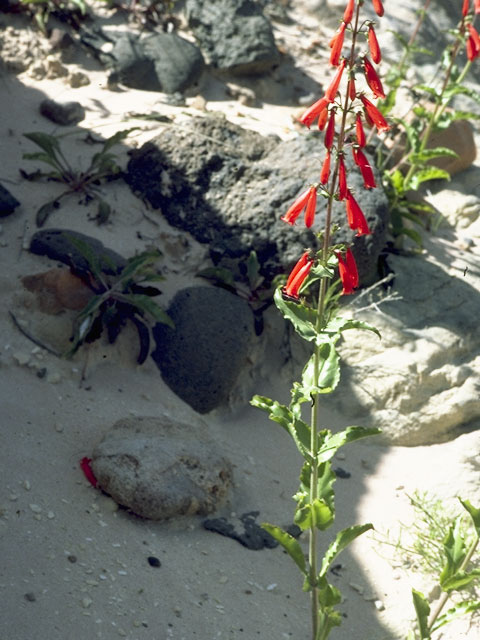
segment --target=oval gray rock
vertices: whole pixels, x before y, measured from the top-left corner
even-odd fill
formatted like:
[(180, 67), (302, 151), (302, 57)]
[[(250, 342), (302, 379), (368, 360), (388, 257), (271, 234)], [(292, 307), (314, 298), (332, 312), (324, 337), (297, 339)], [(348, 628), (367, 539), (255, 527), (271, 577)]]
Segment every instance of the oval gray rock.
[(185, 515), (206, 515), (214, 512), (225, 500), (232, 482), (232, 471), (230, 462), (219, 453), (214, 441), (208, 437), (203, 423), (190, 424), (176, 421), (168, 416), (156, 417), (129, 417), (116, 422), (93, 451), (91, 466), (100, 487), (118, 503), (130, 509), (139, 516), (156, 520), (162, 520)]

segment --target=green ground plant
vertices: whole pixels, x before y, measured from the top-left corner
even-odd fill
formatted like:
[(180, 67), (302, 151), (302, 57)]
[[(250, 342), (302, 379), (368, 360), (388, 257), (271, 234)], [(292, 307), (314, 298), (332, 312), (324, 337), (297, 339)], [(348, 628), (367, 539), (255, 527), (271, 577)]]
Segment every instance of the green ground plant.
[[(422, 239), (418, 229), (431, 227), (431, 218), (435, 211), (430, 205), (411, 196), (425, 183), (435, 180), (450, 180), (449, 172), (434, 165), (436, 159), (448, 157), (457, 158), (456, 152), (445, 146), (431, 146), (432, 135), (446, 129), (455, 121), (480, 119), (478, 111), (467, 111), (456, 109), (452, 105), (456, 96), (466, 96), (478, 104), (480, 103), (480, 92), (468, 87), (464, 83), (473, 62), (480, 52), (480, 39), (473, 25), (476, 16), (470, 10), (469, 3), (459, 4), (459, 23), (447, 32), (450, 40), (441, 58), (438, 72), (432, 84), (421, 83), (411, 86), (407, 80), (407, 73), (415, 54), (421, 53), (434, 56), (431, 51), (415, 44), (422, 23), (429, 10), (430, 0), (426, 0), (419, 12), (418, 21), (408, 42), (401, 34), (394, 34), (403, 48), (403, 53), (398, 63), (391, 66), (384, 80), (390, 89), (378, 106), (384, 115), (393, 114), (391, 120), (395, 125), (382, 143), (377, 148), (377, 165), (383, 172), (383, 180), (390, 206), (390, 230), (394, 238), (396, 248), (403, 248), (404, 237), (409, 237), (418, 247), (422, 247)], [(402, 117), (398, 116), (398, 94), (401, 89), (410, 96), (410, 109)], [(467, 59), (463, 61), (460, 55), (466, 46)]]
[(154, 299), (161, 293), (155, 284), (164, 279), (157, 271), (154, 266), (161, 256), (159, 251), (144, 252), (129, 259), (120, 271), (112, 264), (108, 275), (101, 267), (98, 257), (87, 244), (71, 236), (70, 241), (81, 252), (88, 264), (88, 272), (81, 277), (95, 294), (75, 318), (73, 326), (72, 345), (65, 356), (70, 357), (83, 345), (98, 340), (105, 329), (110, 345), (114, 343), (123, 327), (130, 321), (135, 327), (138, 333), (140, 346), (137, 362), (142, 365), (150, 353), (151, 337), (151, 326), (156, 323), (162, 323), (174, 328), (173, 322), (166, 312)]
[(23, 134), (26, 138), (35, 144), (42, 151), (22, 154), (24, 159), (41, 162), (51, 167), (50, 171), (37, 170), (31, 174), (21, 170), (21, 176), (31, 181), (46, 180), (62, 183), (68, 187), (58, 196), (41, 206), (36, 213), (36, 222), (39, 227), (43, 226), (52, 212), (59, 208), (61, 200), (72, 195), (78, 195), (83, 203), (87, 203), (93, 200), (97, 202), (97, 212), (96, 219), (99, 224), (105, 223), (111, 214), (111, 206), (103, 199), (100, 188), (105, 183), (120, 177), (122, 172), (115, 155), (111, 152), (112, 148), (126, 138), (134, 129), (128, 129), (116, 133), (102, 143), (102, 149), (93, 155), (86, 170), (74, 169), (67, 158), (60, 144), (61, 137), (39, 132), (34, 132)]
[(20, 0), (22, 8), (32, 16), (40, 31), (46, 36), (48, 33), (48, 23), (51, 16), (58, 18), (61, 22), (66, 22), (77, 29), (85, 18), (88, 12), (88, 4), (83, 0)]

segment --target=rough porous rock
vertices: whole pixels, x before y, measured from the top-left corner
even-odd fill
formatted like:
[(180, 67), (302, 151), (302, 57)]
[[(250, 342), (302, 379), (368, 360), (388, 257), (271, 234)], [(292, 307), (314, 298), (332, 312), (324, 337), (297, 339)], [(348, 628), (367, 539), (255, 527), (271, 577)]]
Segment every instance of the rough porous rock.
[(213, 3), (209, 0), (187, 0), (185, 7), (188, 24), (208, 62), (215, 68), (237, 74), (258, 74), (270, 70), (279, 60), (279, 53), (276, 47), (272, 29), (259, 4), (253, 0), (217, 0)]
[(81, 121), (85, 118), (85, 108), (78, 102), (67, 102), (63, 103), (57, 102), (51, 99), (44, 99), (40, 105), (40, 113), (49, 120), (60, 125), (67, 126), (75, 124)]
[(232, 480), (231, 465), (218, 450), (214, 441), (209, 438), (203, 423), (183, 423), (166, 416), (158, 417), (132, 417), (118, 420), (93, 450), (91, 467), (100, 487), (118, 503), (130, 509), (137, 515), (154, 520), (162, 520), (179, 516), (199, 514), (206, 515), (214, 512), (226, 499)]
[(143, 38), (135, 33), (124, 33), (116, 41), (111, 54), (116, 79), (126, 85), (137, 89), (170, 93), (184, 90), (193, 85), (198, 83), (204, 67), (204, 62), (201, 52), (194, 44), (174, 33), (156, 33)]
[[(283, 142), (272, 136), (268, 137), (244, 129), (218, 117), (207, 116), (192, 119), (189, 129), (170, 129), (131, 153), (126, 180), (135, 193), (161, 211), (170, 224), (189, 232), (199, 241), (208, 244), (213, 261), (220, 264), (223, 257), (245, 258), (254, 247), (266, 276), (290, 269), (307, 246), (312, 245), (312, 234), (300, 222), (293, 228), (280, 220), (297, 195), (318, 179), (319, 166), (324, 149), (322, 136), (312, 132), (300, 135), (296, 139)], [(378, 256), (385, 243), (388, 212), (386, 197), (381, 188), (366, 191), (358, 171), (349, 173), (349, 183), (365, 214), (373, 235), (358, 237), (347, 226), (344, 203), (338, 203), (334, 209), (334, 221), (340, 227), (335, 237), (335, 242), (352, 242), (362, 284), (373, 281), (376, 277)], [(325, 221), (325, 205), (320, 197), (313, 231), (322, 231)], [(382, 183), (377, 175), (377, 185)]]
[(152, 357), (159, 368), (163, 379), (173, 391), (199, 413), (204, 414), (227, 402), (230, 394), (240, 373), (246, 367), (254, 333), (252, 312), (245, 301), (226, 290), (216, 287), (190, 287), (177, 292), (166, 312), (175, 324), (175, 329), (158, 323), (153, 330), (156, 347)]
[[(381, 314), (373, 308), (354, 315), (380, 329), (382, 340), (367, 331), (346, 333), (341, 352), (345, 365), (342, 370), (342, 381), (330, 400), (352, 423), (379, 426), (383, 431), (382, 439), (391, 443), (410, 446), (442, 442), (455, 437), (462, 432), (480, 428), (480, 335), (478, 328), (480, 277), (478, 270), (464, 268), (478, 261), (478, 255), (457, 250), (440, 239), (429, 242), (428, 255), (415, 257), (389, 256), (388, 261), (395, 274), (393, 293), (400, 299), (380, 303)], [(359, 300), (359, 306), (364, 307), (369, 301)], [(446, 250), (449, 260), (442, 255)]]
[(0, 217), (6, 217), (12, 214), (16, 208), (21, 204), (4, 186), (0, 184)]
[(46, 256), (53, 260), (57, 260), (69, 266), (76, 275), (82, 276), (91, 272), (88, 262), (80, 249), (72, 242), (72, 238), (86, 245), (96, 256), (99, 261), (100, 267), (104, 273), (110, 274), (120, 271), (126, 264), (125, 258), (114, 251), (104, 246), (102, 242), (85, 234), (73, 230), (49, 228), (37, 231), (32, 237), (29, 250), (34, 254)]

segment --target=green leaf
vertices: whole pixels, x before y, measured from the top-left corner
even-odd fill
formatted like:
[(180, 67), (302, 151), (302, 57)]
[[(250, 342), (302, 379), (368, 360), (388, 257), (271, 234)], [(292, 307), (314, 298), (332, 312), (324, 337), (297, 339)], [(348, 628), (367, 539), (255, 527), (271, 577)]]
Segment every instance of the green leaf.
[(416, 230), (405, 227), (402, 227), (395, 229), (396, 235), (405, 235), (411, 238), (419, 247), (423, 247), (423, 241), (421, 236)]
[(307, 341), (311, 341), (315, 340), (318, 334), (315, 327), (317, 312), (314, 310), (302, 304), (288, 301), (283, 299), (280, 287), (275, 290), (274, 297), (274, 302), (285, 318), (289, 319), (298, 334)]
[(127, 294), (122, 296), (126, 301), (149, 315), (156, 321), (166, 325), (175, 330), (175, 324), (165, 310), (154, 301), (151, 296), (140, 294)]
[(445, 563), (440, 575), (440, 585), (444, 590), (444, 585), (449, 585), (452, 579), (458, 571), (462, 563), (466, 556), (466, 550), (464, 536), (461, 526), (461, 516), (458, 516), (451, 525), (443, 543), (443, 549), (445, 557)]
[(233, 289), (235, 288), (235, 282), (234, 277), (232, 273), (229, 269), (218, 267), (210, 267), (199, 271), (196, 275), (198, 277), (202, 277), (209, 280), (222, 284)]
[(451, 577), (447, 578), (441, 582), (442, 589), (447, 592), (450, 592), (455, 590), (459, 590), (468, 586), (475, 580), (480, 576), (480, 569), (474, 569), (469, 572), (465, 571), (456, 571)]
[(149, 267), (159, 260), (162, 255), (160, 251), (156, 250), (143, 252), (129, 259), (119, 275), (119, 283), (126, 287), (130, 281), (136, 276), (144, 273), (146, 267)]
[(421, 640), (429, 640), (431, 636), (428, 624), (428, 617), (430, 613), (430, 607), (424, 595), (420, 592), (412, 588), (412, 593), (413, 601), (416, 613), (418, 626)]
[(383, 115), (387, 115), (395, 107), (397, 94), (397, 90), (398, 89), (394, 88), (386, 94), (385, 99), (379, 101), (378, 106), (379, 109)]
[(340, 379), (340, 359), (333, 343), (331, 342), (325, 342), (318, 347), (318, 385), (315, 384), (316, 380), (315, 369), (316, 354), (313, 354), (305, 366), (302, 377), (302, 384), (305, 396), (310, 396), (320, 393), (329, 393), (335, 389)]
[(294, 523), (303, 530), (309, 529), (315, 527), (320, 530), (324, 530), (332, 524), (334, 519), (334, 515), (331, 509), (325, 501), (317, 497), (313, 502), (309, 502), (305, 501), (302, 505), (297, 508), (294, 518)]
[(457, 604), (451, 608), (445, 613), (438, 617), (435, 623), (432, 628), (432, 631), (435, 631), (441, 627), (449, 623), (455, 619), (460, 617), (474, 612), (480, 610), (480, 601), (464, 601)]
[(322, 332), (330, 334), (339, 334), (346, 330), (353, 329), (358, 329), (371, 331), (381, 338), (380, 332), (374, 327), (366, 322), (337, 316), (330, 320)]
[(139, 129), (139, 127), (132, 127), (132, 128), (124, 130), (119, 131), (107, 139), (104, 144), (101, 154), (105, 154), (114, 146), (129, 136), (131, 132)]
[(305, 575), (306, 573), (306, 564), (304, 554), (299, 543), (295, 538), (279, 527), (277, 526), (266, 523), (262, 523), (262, 528), (270, 534), (285, 550), (294, 561), (300, 570)]
[(102, 270), (101, 268), (98, 254), (94, 251), (88, 243), (75, 236), (66, 233), (66, 238), (79, 252), (83, 256), (87, 262), (92, 274), (98, 282), (102, 282)]
[(326, 462), (332, 458), (340, 447), (366, 437), (381, 434), (381, 429), (376, 427), (347, 426), (343, 431), (333, 434), (327, 434), (322, 443), (320, 444), (318, 452), (318, 459), (319, 463)]
[(97, 214), (95, 219), (98, 225), (105, 224), (108, 220), (110, 216), (111, 212), (111, 208), (109, 204), (103, 200), (99, 199), (98, 201)]
[(246, 261), (247, 272), (247, 276), (249, 284), (251, 290), (254, 291), (263, 283), (264, 279), (259, 273), (260, 269), (260, 265), (257, 256), (256, 252), (252, 250), (249, 255)]
[(388, 178), (396, 192), (400, 195), (404, 193), (404, 177), (400, 170), (396, 169), (391, 175), (387, 174)]
[(427, 163), (430, 160), (439, 157), (450, 157), (457, 158), (458, 154), (454, 151), (446, 147), (437, 147), (430, 149), (425, 149), (424, 151), (416, 153), (412, 153), (408, 156), (407, 160), (412, 164), (418, 165)]
[(417, 190), (420, 184), (427, 181), (441, 179), (450, 180), (450, 175), (447, 171), (433, 167), (429, 167), (431, 168), (422, 169), (414, 174), (407, 184), (405, 186), (405, 190)]
[[(323, 576), (322, 576), (317, 579), (318, 597), (321, 611), (325, 612), (329, 612), (329, 615), (337, 613), (333, 611), (332, 607), (340, 603), (342, 599), (339, 589), (328, 583), (327, 579)], [(341, 623), (339, 622), (333, 626), (336, 626)]]
[(49, 174), (49, 176), (56, 176), (61, 181), (63, 174), (63, 168), (56, 159), (56, 158), (44, 152), (35, 152), (33, 153), (25, 153), (22, 155), (23, 159), (30, 160), (37, 160), (45, 163), (51, 166), (56, 170), (53, 174)]
[(339, 532), (333, 542), (329, 546), (323, 557), (322, 564), (319, 576), (324, 576), (327, 572), (334, 559), (348, 546), (358, 537), (367, 531), (373, 529), (373, 525), (369, 523), (362, 525), (356, 525), (345, 529)]
[(462, 500), (460, 497), (459, 499), (462, 505), (467, 511), (470, 515), (473, 521), (474, 526), (476, 530), (477, 535), (480, 536), (480, 510), (474, 507), (469, 500)]
[(443, 103), (447, 104), (454, 96), (459, 94), (466, 95), (480, 104), (480, 92), (474, 90), (461, 85), (456, 84), (447, 88), (443, 95)]
[(435, 99), (439, 97), (437, 90), (433, 87), (429, 85), (425, 84), (416, 84), (418, 85), (414, 85), (413, 90), (420, 91), (427, 93), (433, 97)]
[(271, 420), (276, 422), (282, 426), (292, 438), (301, 454), (305, 457), (309, 457), (310, 443), (310, 426), (299, 417), (293, 414), (293, 412), (284, 405), (265, 397), (256, 394), (249, 403), (254, 406), (267, 412)]
[(31, 132), (29, 133), (23, 133), (24, 137), (28, 139), (44, 150), (48, 156), (52, 158), (52, 160), (56, 160), (56, 152), (60, 150), (60, 146), (57, 138), (49, 135), (42, 132)]
[(419, 151), (421, 145), (421, 141), (419, 133), (414, 126), (404, 119), (398, 119), (398, 120), (402, 125), (405, 130), (409, 144), (411, 150), (415, 152)]
[(36, 223), (38, 227), (43, 226), (52, 212), (59, 208), (58, 197), (57, 199), (50, 201), (43, 205), (37, 210), (36, 217)]

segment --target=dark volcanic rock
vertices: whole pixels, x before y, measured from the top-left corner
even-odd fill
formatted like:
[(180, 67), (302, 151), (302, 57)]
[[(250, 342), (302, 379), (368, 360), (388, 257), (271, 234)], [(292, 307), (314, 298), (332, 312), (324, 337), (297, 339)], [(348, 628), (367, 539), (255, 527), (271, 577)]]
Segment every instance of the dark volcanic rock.
[(186, 13), (189, 26), (197, 40), (202, 51), (210, 64), (217, 69), (245, 75), (262, 73), (271, 69), (279, 60), (279, 53), (276, 47), (271, 26), (263, 14), (260, 5), (253, 0), (190, 0), (186, 1)]
[(226, 499), (232, 480), (231, 464), (222, 456), (215, 443), (208, 435), (204, 423), (187, 424), (162, 415), (162, 417), (130, 417), (116, 422), (93, 451), (91, 466), (98, 485), (118, 503), (129, 508), (137, 515), (156, 520), (168, 519), (177, 516), (212, 513)]
[[(322, 136), (312, 132), (283, 143), (274, 137), (264, 137), (214, 116), (192, 119), (190, 131), (181, 131), (171, 128), (159, 137), (132, 152), (126, 179), (134, 191), (163, 213), (170, 224), (188, 231), (199, 241), (209, 244), (212, 257), (216, 263), (224, 256), (245, 258), (255, 248), (264, 273), (269, 276), (289, 269), (306, 247), (316, 241), (300, 222), (292, 228), (279, 220), (299, 193), (317, 180), (324, 149)], [(365, 284), (372, 282), (376, 277), (378, 255), (386, 243), (387, 199), (381, 188), (370, 191), (365, 190), (358, 170), (353, 170), (348, 175), (349, 186), (362, 207), (373, 234), (356, 238), (346, 223), (344, 203), (335, 204), (333, 221), (341, 227), (335, 236), (335, 242), (352, 242), (361, 280)], [(313, 231), (321, 231), (325, 221), (324, 201), (320, 197)]]
[(163, 379), (174, 392), (198, 412), (204, 414), (225, 403), (242, 369), (246, 366), (253, 334), (253, 316), (247, 303), (240, 298), (222, 289), (215, 287), (192, 287), (181, 290), (176, 294), (167, 310), (168, 314), (175, 324), (175, 330), (159, 323), (154, 327), (153, 333), (157, 349), (152, 353), (152, 357), (159, 368)]
[(31, 240), (30, 251), (35, 254), (47, 256), (51, 259), (59, 261), (71, 267), (73, 273), (79, 276), (85, 275), (91, 272), (88, 262), (83, 254), (71, 239), (80, 241), (94, 253), (99, 261), (100, 268), (104, 273), (111, 274), (118, 272), (126, 265), (126, 260), (119, 254), (103, 245), (101, 241), (76, 231), (51, 228), (35, 232)]
[(49, 99), (44, 99), (40, 105), (40, 113), (45, 117), (55, 123), (60, 125), (67, 126), (75, 124), (81, 121), (85, 118), (85, 108), (78, 102), (68, 102), (62, 103)]
[(124, 33), (116, 40), (112, 53), (114, 61), (113, 66), (118, 80), (130, 87), (138, 89), (171, 93), (184, 90), (199, 80), (204, 66), (203, 58), (200, 51), (195, 45), (174, 33), (156, 33), (141, 39), (136, 33)]
[(0, 217), (6, 217), (12, 214), (16, 208), (21, 204), (4, 186), (0, 184)]

